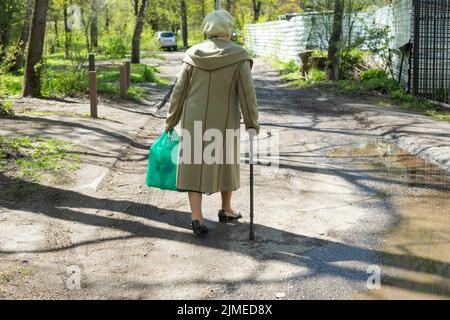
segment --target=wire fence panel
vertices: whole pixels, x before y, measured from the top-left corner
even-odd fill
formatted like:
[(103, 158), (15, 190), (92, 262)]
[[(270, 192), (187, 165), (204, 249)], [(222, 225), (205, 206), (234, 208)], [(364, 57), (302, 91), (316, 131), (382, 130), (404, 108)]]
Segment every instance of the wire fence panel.
[(422, 97), (450, 105), (450, 98), (449, 94), (450, 90), (450, 0), (414, 0), (413, 14), (414, 18), (413, 23), (413, 70), (412, 74), (413, 92), (415, 96)]
[[(344, 17), (343, 41), (358, 37), (364, 37), (371, 28), (386, 26), (390, 27), (392, 40), (389, 46), (393, 54), (392, 60), (394, 77), (409, 91), (414, 95), (450, 105), (450, 0), (393, 0), (392, 4), (369, 12), (353, 13)], [(333, 17), (332, 13), (328, 12), (322, 13), (301, 13), (288, 20), (281, 20), (245, 25), (245, 37), (246, 45), (255, 55), (264, 56), (275, 56), (284, 61), (293, 60), (300, 64), (299, 53), (307, 49), (327, 49)], [(363, 43), (359, 48), (366, 51), (367, 47)]]

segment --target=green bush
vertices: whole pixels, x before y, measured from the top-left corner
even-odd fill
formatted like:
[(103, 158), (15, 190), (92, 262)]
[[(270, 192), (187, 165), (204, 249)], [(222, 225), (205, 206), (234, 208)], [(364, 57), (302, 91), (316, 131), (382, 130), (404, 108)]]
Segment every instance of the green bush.
[(299, 70), (299, 66), (298, 65), (295, 61), (296, 60), (290, 60), (288, 61), (283, 63), (283, 69), (285, 72), (286, 73), (290, 73), (297, 72)]
[(386, 78), (374, 78), (372, 79), (366, 80), (364, 81), (364, 85), (367, 89), (372, 90), (378, 91), (382, 93), (391, 93), (397, 91), (402, 90), (401, 85), (396, 81), (392, 79)]
[(311, 82), (315, 83), (325, 81), (326, 77), (326, 73), (325, 71), (314, 68), (311, 68), (308, 74), (308, 81)]
[(0, 95), (7, 96), (15, 95), (16, 94), (20, 94), (22, 90), (22, 86), (23, 76), (9, 73), (7, 74), (1, 74), (0, 77)]
[(362, 80), (378, 79), (387, 78), (388, 76), (387, 72), (385, 70), (381, 69), (371, 69), (361, 72), (360, 76)]
[(124, 58), (128, 52), (128, 47), (126, 43), (126, 37), (123, 35), (108, 35), (106, 41), (106, 45), (103, 49), (104, 53), (109, 57), (120, 58)]
[(11, 116), (14, 114), (12, 109), (13, 103), (9, 100), (5, 100), (7, 101), (0, 101), (0, 116), (2, 115), (7, 116)]
[(360, 50), (354, 49), (350, 50), (344, 50), (339, 53), (340, 65), (341, 71), (345, 79), (346, 78), (354, 78), (354, 74), (358, 67), (362, 66), (364, 63), (364, 52)]
[(88, 91), (88, 80), (87, 71), (84, 69), (78, 69), (75, 67), (70, 67), (62, 69), (58, 68), (47, 68), (49, 67), (43, 69), (41, 82), (42, 90), (42, 94), (45, 96), (74, 96), (87, 93)]

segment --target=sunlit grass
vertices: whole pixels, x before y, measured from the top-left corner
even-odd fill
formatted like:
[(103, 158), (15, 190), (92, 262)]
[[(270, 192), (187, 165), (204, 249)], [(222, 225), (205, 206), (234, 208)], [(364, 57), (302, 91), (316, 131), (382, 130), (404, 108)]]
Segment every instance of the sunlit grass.
[(80, 155), (73, 152), (77, 149), (74, 144), (55, 139), (43, 137), (33, 137), (25, 136), (23, 137), (0, 137), (0, 172), (12, 175), (16, 178), (28, 178), (33, 180), (45, 177), (60, 176), (69, 171), (78, 169), (80, 162)]

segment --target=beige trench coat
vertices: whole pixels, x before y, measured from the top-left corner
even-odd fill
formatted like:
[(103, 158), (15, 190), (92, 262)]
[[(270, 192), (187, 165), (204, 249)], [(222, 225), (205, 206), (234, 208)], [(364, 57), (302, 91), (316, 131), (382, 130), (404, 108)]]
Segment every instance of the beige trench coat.
[[(166, 130), (173, 128), (181, 121), (181, 134), (180, 151), (177, 172), (177, 188), (184, 190), (211, 193), (222, 191), (236, 191), (240, 185), (239, 146), (237, 137), (232, 141), (225, 139), (226, 129), (239, 129), (241, 112), (246, 129), (254, 128), (258, 133), (259, 129), (257, 104), (251, 70), (253, 61), (247, 52), (243, 47), (221, 38), (214, 38), (205, 40), (187, 50), (183, 61), (183, 65), (172, 93), (169, 103), (168, 113), (165, 125)], [(206, 163), (202, 156), (194, 163), (195, 139), (201, 139), (198, 145), (203, 153), (210, 143), (223, 144), (216, 158), (222, 159), (221, 163)], [(222, 142), (213, 138), (207, 139), (202, 139), (205, 130), (212, 128), (220, 130), (223, 136)], [(191, 140), (190, 145), (184, 143), (189, 140), (183, 134), (184, 130), (189, 133)], [(197, 122), (197, 128), (194, 133), (194, 122)], [(189, 154), (190, 147), (190, 158), (180, 156)], [(182, 163), (181, 158), (185, 162), (190, 159), (191, 163)], [(198, 130), (198, 123), (201, 123), (201, 130)], [(217, 150), (210, 154), (216, 156)], [(228, 155), (232, 150), (234, 157)]]

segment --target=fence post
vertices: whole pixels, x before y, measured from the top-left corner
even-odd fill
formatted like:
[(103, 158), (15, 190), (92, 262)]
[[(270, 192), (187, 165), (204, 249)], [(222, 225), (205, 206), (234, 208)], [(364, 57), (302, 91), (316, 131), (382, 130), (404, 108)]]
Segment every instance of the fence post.
[(120, 95), (123, 99), (127, 97), (127, 91), (130, 85), (130, 77), (131, 71), (130, 62), (128, 61), (124, 61), (120, 68), (120, 80), (119, 78), (120, 86)]
[(131, 87), (130, 86), (131, 78), (130, 80), (131, 74), (131, 65), (130, 61), (125, 61), (126, 75), (127, 84), (127, 88)]
[(98, 105), (97, 86), (96, 72), (95, 65), (95, 55), (91, 53), (90, 53), (88, 57), (89, 57), (89, 87), (90, 109), (90, 115), (93, 119), (98, 117), (97, 108)]

